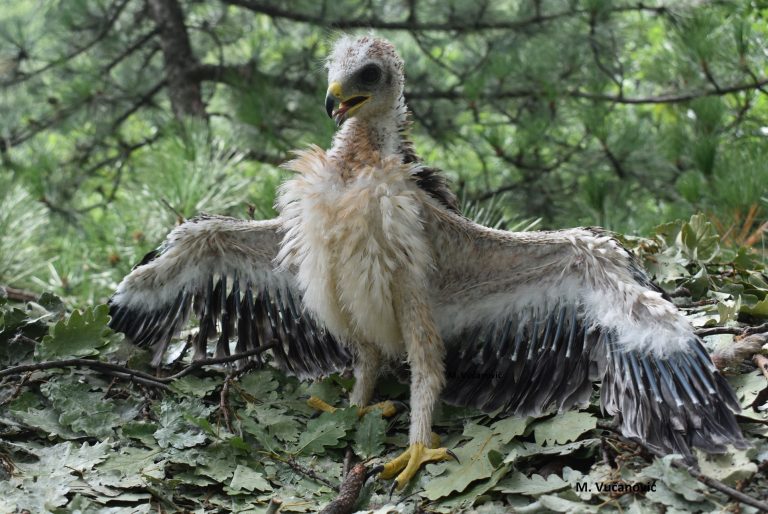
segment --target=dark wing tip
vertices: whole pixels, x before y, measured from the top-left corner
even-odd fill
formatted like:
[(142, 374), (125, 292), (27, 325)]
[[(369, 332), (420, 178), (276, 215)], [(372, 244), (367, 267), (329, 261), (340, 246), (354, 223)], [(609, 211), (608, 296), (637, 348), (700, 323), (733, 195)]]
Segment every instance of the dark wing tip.
[(505, 414), (538, 415), (555, 410), (564, 410), (587, 403), (593, 391), (593, 382), (602, 380), (601, 402), (603, 410), (618, 417), (623, 434), (660, 453), (678, 453), (693, 463), (692, 447), (697, 447), (709, 453), (724, 453), (730, 444), (738, 448), (748, 447), (733, 414), (740, 410), (737, 399), (727, 382), (718, 372), (698, 339), (693, 338), (688, 349), (663, 358), (618, 347), (614, 333), (588, 329), (577, 308), (570, 306), (555, 306), (545, 314), (522, 316), (523, 321), (512, 319), (470, 328), (457, 336), (446, 340), (446, 386), (442, 397), (449, 403), (478, 408), (487, 412), (501, 409)]
[(284, 370), (302, 378), (316, 377), (345, 369), (351, 362), (351, 355), (338, 341), (297, 308), (300, 302), (287, 287), (264, 287), (257, 291), (249, 282), (243, 282), (235, 275), (209, 276), (201, 290), (193, 293), (182, 290), (171, 301), (152, 308), (142, 308), (141, 304), (128, 306), (122, 305), (112, 297), (109, 301), (110, 327), (125, 334), (135, 345), (155, 347), (153, 365), (159, 364), (169, 343), (184, 327), (193, 311), (200, 327), (194, 339), (195, 357), (202, 358), (207, 355), (209, 342), (216, 340), (216, 357), (228, 356), (230, 352), (230, 341), (236, 339), (235, 352), (246, 352), (275, 341), (280, 343), (272, 352), (277, 365)]
[(718, 454), (726, 452), (729, 444), (739, 448), (748, 447), (734, 414), (740, 410), (737, 398), (727, 382), (716, 369), (698, 340), (693, 338), (688, 351), (682, 351), (664, 358), (633, 352), (614, 350), (602, 389), (602, 403), (604, 411), (617, 415), (623, 434), (660, 453), (679, 453), (690, 463), (695, 463), (691, 448), (696, 447), (708, 453)]

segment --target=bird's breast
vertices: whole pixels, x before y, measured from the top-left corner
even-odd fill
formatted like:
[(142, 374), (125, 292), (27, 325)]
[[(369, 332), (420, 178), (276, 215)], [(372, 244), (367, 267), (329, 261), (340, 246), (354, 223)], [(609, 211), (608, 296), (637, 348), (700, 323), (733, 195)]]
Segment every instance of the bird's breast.
[(280, 266), (294, 270), (303, 293), (304, 305), (335, 334), (350, 342), (361, 339), (375, 344), (386, 354), (393, 355), (403, 351), (402, 336), (397, 319), (397, 306), (403, 295), (403, 289), (424, 281), (432, 260), (422, 221), (423, 198), (412, 179), (413, 168), (394, 159), (382, 160), (374, 165), (361, 167), (345, 177), (334, 163), (321, 150), (317, 149), (299, 155), (298, 159), (287, 165), (298, 173), (281, 186), (277, 201), (285, 233), (277, 260)]

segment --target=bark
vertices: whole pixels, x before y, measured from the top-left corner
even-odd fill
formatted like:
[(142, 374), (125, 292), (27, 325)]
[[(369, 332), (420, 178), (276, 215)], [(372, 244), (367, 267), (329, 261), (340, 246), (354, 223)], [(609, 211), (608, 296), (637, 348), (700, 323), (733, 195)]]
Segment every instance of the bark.
[(182, 10), (177, 0), (149, 0), (152, 15), (160, 32), (160, 38), (164, 59), (165, 76), (168, 92), (173, 110), (177, 118), (192, 116), (206, 118), (205, 104), (202, 99), (200, 83), (189, 79), (187, 72), (199, 64), (192, 50)]
[(353, 512), (355, 503), (356, 503), (361, 490), (368, 476), (368, 468), (361, 463), (354, 466), (351, 471), (347, 474), (340, 488), (338, 496), (320, 511), (320, 514), (349, 514)]

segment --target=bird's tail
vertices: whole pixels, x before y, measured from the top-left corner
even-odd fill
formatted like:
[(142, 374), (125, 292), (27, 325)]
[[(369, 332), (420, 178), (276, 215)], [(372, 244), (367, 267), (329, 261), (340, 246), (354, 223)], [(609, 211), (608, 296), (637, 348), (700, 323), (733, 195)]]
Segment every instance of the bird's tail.
[(693, 337), (687, 351), (680, 351), (664, 357), (623, 350), (613, 343), (601, 392), (602, 410), (617, 416), (623, 434), (642, 443), (656, 452), (682, 454), (689, 463), (696, 462), (691, 451), (695, 446), (709, 453), (724, 453), (729, 443), (740, 449), (748, 446), (735, 419), (735, 413), (740, 411), (739, 403), (730, 386), (717, 370), (699, 340)]

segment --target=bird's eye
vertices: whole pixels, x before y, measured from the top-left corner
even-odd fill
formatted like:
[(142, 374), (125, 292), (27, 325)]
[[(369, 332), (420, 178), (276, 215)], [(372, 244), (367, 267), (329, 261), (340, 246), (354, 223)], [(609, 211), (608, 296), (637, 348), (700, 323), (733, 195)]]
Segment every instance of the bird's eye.
[(369, 84), (373, 84), (379, 81), (382, 74), (381, 70), (376, 64), (371, 64), (366, 66), (360, 71), (359, 76), (362, 83)]

